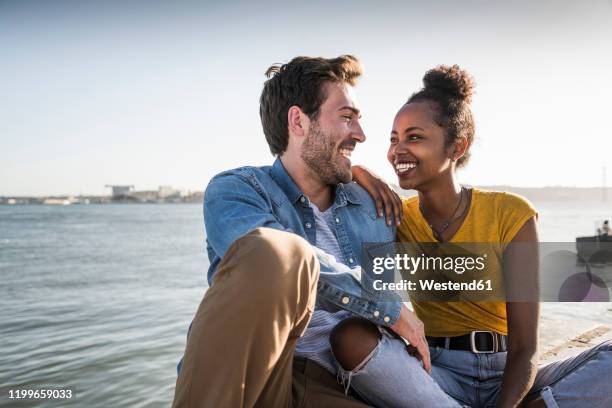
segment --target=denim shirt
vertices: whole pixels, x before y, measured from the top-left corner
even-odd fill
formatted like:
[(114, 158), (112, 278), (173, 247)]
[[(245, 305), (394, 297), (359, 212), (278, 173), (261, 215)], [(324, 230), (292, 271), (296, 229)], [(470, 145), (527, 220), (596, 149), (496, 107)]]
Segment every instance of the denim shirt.
[[(208, 272), (208, 282), (212, 285), (213, 277), (224, 254), (234, 241), (256, 228), (267, 227), (294, 233), (304, 238), (314, 247), (316, 240), (315, 218), (308, 199), (300, 190), (283, 167), (279, 158), (272, 166), (256, 167), (242, 167), (217, 174), (210, 182), (204, 195), (204, 217), (207, 240), (207, 248), (210, 265)], [(395, 227), (387, 225), (384, 218), (377, 216), (375, 205), (369, 194), (355, 182), (337, 185), (332, 211), (335, 222), (337, 239), (344, 259), (337, 260), (352, 268), (362, 264), (362, 242), (392, 242), (395, 238)], [(332, 312), (343, 309), (355, 313), (381, 326), (392, 326), (399, 317), (401, 298), (367, 291), (345, 265), (336, 265), (317, 251), (321, 267), (317, 293), (317, 307)]]

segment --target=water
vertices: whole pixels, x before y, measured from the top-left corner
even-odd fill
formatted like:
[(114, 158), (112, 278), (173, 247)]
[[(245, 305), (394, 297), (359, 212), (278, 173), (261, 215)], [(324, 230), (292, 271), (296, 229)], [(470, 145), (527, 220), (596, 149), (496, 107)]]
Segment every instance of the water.
[[(541, 242), (574, 242), (576, 236), (589, 236), (594, 235), (597, 227), (606, 219), (612, 219), (612, 203), (594, 202), (533, 202), (539, 213), (539, 237)], [(578, 319), (595, 323), (604, 323), (612, 326), (612, 303), (571, 303), (541, 303), (541, 313), (543, 317), (553, 319)]]
[[(146, 407), (169, 406), (173, 396), (177, 362), (184, 350), (187, 327), (206, 289), (205, 276), (208, 265), (205, 253), (201, 205), (173, 205), (12, 206), (0, 206), (0, 406), (31, 406), (33, 402), (8, 400), (8, 389), (71, 388), (75, 394), (74, 399), (40, 404), (44, 406), (113, 406)], [(594, 229), (594, 221), (612, 217), (612, 206), (599, 203), (535, 203), (540, 213), (540, 234), (543, 241), (573, 241), (576, 235), (591, 235)], [(612, 307), (609, 303), (575, 304), (542, 304), (543, 315), (554, 318), (576, 318), (612, 324)]]
[(93, 205), (89, 206), (0, 206), (0, 275), (2, 279), (0, 290), (0, 348), (0, 405), (9, 403), (7, 390), (17, 388), (66, 387), (74, 389), (75, 398), (51, 406), (170, 406), (176, 377), (176, 364), (183, 352), (187, 327), (205, 290), (205, 275), (208, 265), (204, 250), (203, 219), (200, 205)]

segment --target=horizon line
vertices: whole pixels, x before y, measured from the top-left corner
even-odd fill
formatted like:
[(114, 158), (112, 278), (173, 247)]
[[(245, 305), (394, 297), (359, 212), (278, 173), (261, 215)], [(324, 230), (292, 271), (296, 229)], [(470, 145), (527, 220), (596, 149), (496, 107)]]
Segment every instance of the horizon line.
[[(496, 189), (503, 188), (529, 190), (550, 190), (554, 189), (563, 190), (608, 190), (612, 191), (612, 187), (596, 186), (581, 186), (559, 185), (531, 186), (522, 186), (506, 184), (489, 184), (477, 185), (465, 183), (466, 186), (488, 189)], [(104, 195), (92, 194), (63, 194), (41, 195), (18, 195), (0, 194), (0, 198), (46, 198), (75, 197), (108, 197), (113, 195), (111, 194)], [(204, 190), (192, 190), (178, 188), (177, 190), (187, 190), (192, 196), (200, 193), (204, 193)], [(403, 191), (415, 191), (413, 190), (402, 190), (399, 185), (395, 183), (389, 183)], [(134, 190), (137, 191), (155, 191), (146, 189), (144, 190)]]

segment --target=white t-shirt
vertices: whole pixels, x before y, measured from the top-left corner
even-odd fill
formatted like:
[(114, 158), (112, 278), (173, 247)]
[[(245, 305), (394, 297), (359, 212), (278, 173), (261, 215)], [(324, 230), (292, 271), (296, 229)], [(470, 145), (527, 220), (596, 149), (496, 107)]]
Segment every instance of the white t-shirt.
[[(335, 373), (337, 369), (334, 365), (334, 361), (331, 351), (329, 341), (329, 335), (334, 326), (344, 319), (353, 315), (349, 312), (344, 310), (333, 313), (320, 309), (316, 309), (303, 336), (299, 338), (296, 347), (295, 355), (307, 358), (315, 362), (329, 370), (330, 372)], [(316, 238), (316, 247), (322, 250), (335, 258), (337, 262), (343, 263), (343, 259), (336, 235), (334, 219), (331, 207), (322, 213), (314, 204), (310, 203), (310, 206), (313, 210), (315, 218)]]

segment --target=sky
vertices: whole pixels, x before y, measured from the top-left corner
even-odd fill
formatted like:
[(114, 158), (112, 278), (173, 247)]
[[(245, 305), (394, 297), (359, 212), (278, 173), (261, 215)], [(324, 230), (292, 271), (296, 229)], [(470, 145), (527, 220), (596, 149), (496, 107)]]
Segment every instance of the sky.
[(610, 127), (612, 84), (612, 0), (572, 1), (517, 1), (495, 2), (482, 0), (415, 2), (405, 1), (245, 2), (165, 1), (0, 1), (0, 195), (109, 194), (106, 184), (131, 184), (141, 191), (167, 185), (189, 190), (203, 190), (213, 174), (236, 166), (272, 164), (273, 160), (264, 138), (258, 114), (258, 101), (268, 66), (302, 55), (333, 57), (344, 53), (358, 56), (366, 69), (356, 88), (363, 115), (361, 122), (368, 140), (357, 147), (352, 162), (365, 165), (393, 183), (396, 178), (385, 157), (394, 114), (411, 94), (421, 88), (424, 71), (440, 64), (458, 64), (474, 76), (477, 86), (472, 106), (477, 128), (470, 163), (460, 173), (460, 181), (473, 185), (550, 186), (601, 186), (605, 165), (612, 185), (612, 131)]

